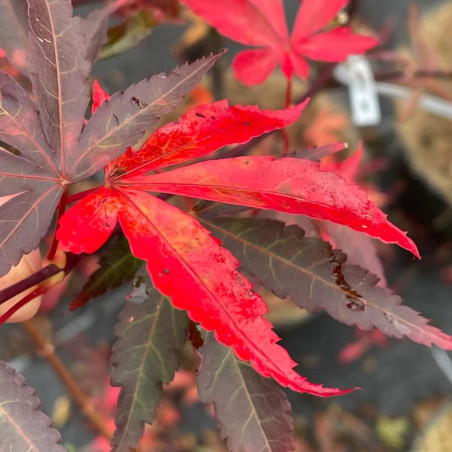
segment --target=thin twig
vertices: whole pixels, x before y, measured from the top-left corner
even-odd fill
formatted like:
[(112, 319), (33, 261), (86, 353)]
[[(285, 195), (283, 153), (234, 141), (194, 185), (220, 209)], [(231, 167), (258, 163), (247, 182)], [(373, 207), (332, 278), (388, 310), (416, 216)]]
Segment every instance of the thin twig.
[(63, 269), (54, 264), (50, 264), (26, 278), (0, 291), (0, 305), (4, 303), (13, 297), (34, 286), (39, 284), (61, 272), (67, 274), (86, 256), (83, 254), (77, 255), (70, 253), (66, 253), (66, 265)]
[(356, 13), (358, 9), (359, 5), (359, 0), (351, 0), (349, 4), (348, 13), (349, 15), (349, 19), (353, 17)]
[[(225, 99), (225, 86), (224, 75), (226, 60), (220, 59), (214, 66), (211, 71), (212, 92), (214, 96), (215, 100)], [(212, 27), (210, 27), (208, 32), (209, 48), (211, 52), (216, 53), (220, 51), (225, 47), (223, 37), (219, 34), (217, 30)]]
[(289, 108), (291, 104), (292, 94), (292, 77), (288, 77), (287, 81), (285, 99), (285, 103), (284, 107), (285, 109)]
[(47, 261), (52, 261), (55, 256), (58, 246), (58, 241), (56, 237), (57, 233), (59, 219), (62, 217), (65, 212), (68, 198), (68, 185), (66, 185), (58, 206), (57, 217), (56, 217), (54, 234), (53, 235), (52, 244), (48, 252), (47, 257)]
[(22, 280), (0, 291), (0, 305), (4, 303), (15, 296), (32, 287), (43, 282), (53, 276), (65, 270), (54, 264), (50, 264), (37, 272)]
[(72, 376), (64, 364), (56, 354), (54, 345), (46, 338), (42, 335), (34, 320), (29, 320), (21, 323), (22, 327), (29, 335), (35, 344), (39, 354), (45, 358), (66, 387), (72, 397), (79, 406), (82, 412), (88, 419), (91, 425), (104, 437), (110, 441), (112, 433), (104, 421), (102, 416), (95, 406), (82, 390), (77, 382)]
[(298, 104), (312, 97), (326, 85), (329, 83), (333, 75), (334, 70), (337, 64), (338, 63), (327, 63), (319, 75), (313, 82), (309, 88), (294, 104)]
[(381, 81), (397, 79), (407, 79), (409, 80), (423, 78), (448, 79), (452, 79), (452, 70), (448, 71), (438, 70), (427, 70), (419, 69), (411, 73), (401, 70), (396, 71), (380, 72), (376, 72), (374, 76), (377, 81)]
[[(289, 108), (291, 104), (292, 94), (292, 76), (287, 78), (287, 83), (286, 87), (285, 100), (284, 107), (285, 109)], [(281, 135), (283, 143), (283, 154), (284, 156), (288, 156), (290, 143), (288, 134), (286, 129), (282, 129), (281, 131)]]
[(45, 293), (49, 289), (42, 286), (37, 288), (25, 296), (19, 301), (6, 311), (0, 318), (0, 326), (2, 325), (10, 319), (10, 317), (29, 302), (39, 296)]

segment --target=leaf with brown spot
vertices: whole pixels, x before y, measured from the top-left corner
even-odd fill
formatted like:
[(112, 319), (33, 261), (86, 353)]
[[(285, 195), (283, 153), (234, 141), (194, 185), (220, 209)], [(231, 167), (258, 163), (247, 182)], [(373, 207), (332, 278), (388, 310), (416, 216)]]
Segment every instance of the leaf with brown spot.
[(323, 171), (317, 162), (292, 158), (275, 159), (269, 155), (262, 157), (242, 157), (197, 163), (189, 166), (158, 174), (134, 177), (123, 182), (146, 190), (163, 192), (234, 204), (244, 205), (255, 208), (268, 209), (295, 214), (305, 215), (315, 219), (325, 220), (344, 225), (378, 239), (385, 243), (395, 243), (419, 257), (419, 253), (415, 244), (404, 232), (388, 221), (387, 216), (372, 202), (367, 197), (366, 192), (355, 185), (350, 184), (342, 177), (334, 173)]
[(377, 286), (378, 278), (361, 267), (346, 264), (346, 257), (340, 250), (333, 250), (328, 243), (316, 238), (306, 238), (302, 229), (294, 225), (286, 226), (280, 221), (250, 218), (242, 219), (209, 219), (200, 217), (201, 221), (241, 261), (242, 267), (248, 273), (254, 276), (266, 287), (271, 290), (280, 298), (290, 297), (297, 305), (311, 312), (324, 311), (341, 322), (368, 330), (377, 327), (387, 335), (399, 338), (406, 337), (415, 342), (429, 346), (433, 344), (448, 350), (452, 350), (452, 337), (435, 327), (428, 325), (428, 320), (409, 307), (402, 304), (402, 298), (383, 287)]
[(183, 98), (200, 80), (222, 53), (200, 59), (190, 64), (186, 64), (176, 68), (169, 74), (161, 73), (131, 86), (123, 92), (118, 92), (114, 94), (96, 110), (88, 122), (74, 151), (74, 157), (68, 170), (71, 177), (76, 180), (84, 179), (104, 167), (114, 158), (125, 152), (129, 146), (136, 144), (146, 131), (151, 130), (161, 116), (170, 112), (181, 102)]

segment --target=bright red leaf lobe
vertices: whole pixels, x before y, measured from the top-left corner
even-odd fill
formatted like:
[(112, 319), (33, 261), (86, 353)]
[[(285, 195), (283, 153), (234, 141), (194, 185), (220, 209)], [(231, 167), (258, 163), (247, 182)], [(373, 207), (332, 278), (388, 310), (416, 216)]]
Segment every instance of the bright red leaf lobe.
[(306, 58), (322, 61), (344, 61), (349, 54), (361, 54), (378, 45), (378, 41), (372, 37), (352, 34), (350, 28), (344, 27), (324, 31), (338, 14), (347, 4), (349, 0), (303, 0), (299, 9), (292, 34), (289, 38), (282, 0), (224, 0), (220, 2), (211, 2), (203, 0), (183, 0), (186, 5), (224, 35), (245, 45), (258, 46), (257, 50), (247, 50), (239, 53), (233, 63), (235, 74), (238, 79), (249, 86), (264, 82), (279, 63), (286, 77), (290, 78), (294, 73), (304, 80), (309, 76), (309, 68)]

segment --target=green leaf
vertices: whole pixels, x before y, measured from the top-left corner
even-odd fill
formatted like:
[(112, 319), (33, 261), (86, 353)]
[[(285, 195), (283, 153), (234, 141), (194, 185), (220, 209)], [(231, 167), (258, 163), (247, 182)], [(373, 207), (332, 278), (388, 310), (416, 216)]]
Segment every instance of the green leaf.
[[(163, 385), (171, 381), (179, 365), (182, 347), (185, 341), (187, 321), (186, 313), (172, 307), (169, 300), (152, 287), (148, 276), (135, 290), (131, 298), (119, 316), (119, 321), (115, 329), (115, 333), (118, 339), (113, 348), (112, 362), (113, 368), (111, 376), (113, 386), (121, 386), (115, 421), (117, 428), (111, 443), (114, 451), (128, 451), (130, 447), (135, 447), (143, 433), (144, 424), (153, 422)], [(140, 303), (140, 291), (143, 291), (143, 285), (147, 293), (147, 299)]]
[(376, 285), (380, 279), (359, 266), (345, 264), (346, 256), (341, 251), (332, 249), (330, 244), (316, 238), (306, 238), (302, 229), (295, 225), (286, 226), (280, 221), (253, 218), (237, 219), (214, 219), (200, 218), (201, 222), (207, 226), (240, 261), (243, 269), (255, 277), (266, 287), (271, 290), (280, 298), (290, 297), (299, 306), (311, 312), (315, 312), (323, 310), (336, 319), (349, 325), (356, 325), (367, 330), (377, 327), (386, 334), (398, 338), (406, 337), (415, 342), (429, 346), (433, 344), (448, 350), (452, 349), (452, 337), (427, 323), (430, 322), (408, 306), (402, 305), (402, 300), (399, 296), (384, 288)]
[(118, 287), (124, 283), (131, 280), (144, 262), (136, 258), (131, 254), (127, 239), (121, 234), (113, 237), (102, 249), (102, 255), (99, 261), (100, 268), (92, 274), (80, 293), (71, 304), (70, 309), (74, 310), (84, 305), (91, 299), (99, 296), (114, 288)]
[(118, 25), (113, 27), (108, 30), (108, 40), (101, 53), (99, 58), (108, 58), (124, 52), (134, 47), (144, 39), (149, 36), (153, 29), (158, 23), (157, 19), (152, 14), (150, 10), (146, 9), (142, 9), (134, 12), (128, 16), (124, 22)]
[(26, 385), (25, 378), (4, 362), (0, 361), (0, 451), (6, 451), (22, 452), (31, 451), (62, 452), (66, 450), (59, 444), (61, 437), (58, 431), (51, 427), (52, 420), (39, 410), (41, 402), (35, 395), (35, 391)]
[(221, 346), (212, 333), (204, 333), (204, 346), (198, 350), (202, 360), (198, 376), (198, 390), (201, 401), (208, 403), (213, 402), (216, 416), (219, 423), (221, 435), (226, 438), (229, 449), (235, 451), (285, 452), (292, 449), (293, 420), (291, 414), (291, 408), (286, 396), (280, 387), (274, 380), (260, 376), (249, 364), (238, 359), (230, 348)]

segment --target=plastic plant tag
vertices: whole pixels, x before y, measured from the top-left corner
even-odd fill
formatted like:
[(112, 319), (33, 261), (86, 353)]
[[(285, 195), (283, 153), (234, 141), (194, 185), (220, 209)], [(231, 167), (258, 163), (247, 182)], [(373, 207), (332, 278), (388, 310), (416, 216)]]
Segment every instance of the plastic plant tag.
[(346, 63), (340, 65), (336, 68), (335, 75), (339, 81), (348, 85), (350, 98), (353, 123), (358, 126), (370, 126), (379, 124), (381, 120), (381, 113), (376, 86), (371, 67), (368, 61), (365, 57), (357, 55), (348, 56)]

